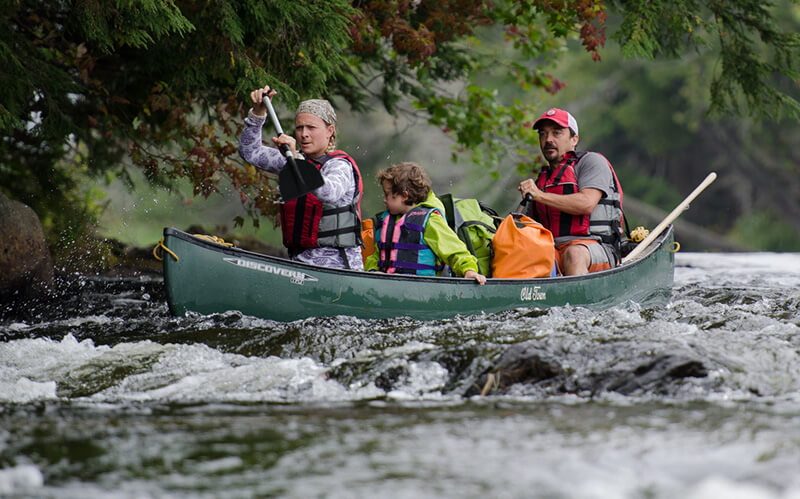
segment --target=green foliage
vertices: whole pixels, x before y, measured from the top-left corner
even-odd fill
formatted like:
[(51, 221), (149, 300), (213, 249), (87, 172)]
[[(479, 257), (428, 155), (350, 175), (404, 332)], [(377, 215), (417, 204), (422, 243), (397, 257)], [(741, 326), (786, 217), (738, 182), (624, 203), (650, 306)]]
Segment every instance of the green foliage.
[(738, 219), (731, 233), (733, 239), (740, 242), (744, 245), (766, 250), (796, 252), (800, 246), (800, 233), (778, 216), (768, 211), (760, 211)]
[(652, 2), (626, 1), (614, 2), (623, 16), (623, 23), (613, 37), (621, 44), (624, 55), (633, 57), (654, 58), (658, 56), (677, 57), (687, 49), (707, 49), (711, 47), (719, 54), (719, 64), (711, 82), (711, 112), (725, 113), (746, 111), (776, 119), (786, 116), (796, 119), (800, 116), (800, 104), (773, 84), (775, 74), (793, 80), (798, 80), (798, 49), (800, 45), (800, 34), (782, 29), (776, 21), (777, 2), (757, 0), (719, 0), (704, 2), (689, 0), (673, 0)]
[[(241, 96), (245, 91), (268, 82), (284, 90), (284, 103), (325, 93), (328, 83), (348, 65), (345, 57), (350, 41), (347, 25), (351, 7), (345, 2), (263, 2), (253, 1), (181, 2), (180, 7), (170, 1), (101, 1), (76, 4), (30, 0), (19, 0), (3, 4), (0, 22), (0, 63), (9, 69), (0, 75), (4, 90), (0, 97), (0, 126), (5, 136), (0, 145), (0, 183), (8, 194), (33, 206), (43, 217), (65, 218), (63, 207), (75, 202), (67, 194), (77, 181), (65, 165), (80, 162), (89, 176), (106, 172), (125, 176), (125, 167), (139, 166), (153, 182), (166, 183), (177, 177), (191, 180), (195, 194), (211, 195), (225, 176), (236, 185), (251, 214), (274, 213), (274, 186), (264, 176), (239, 161), (235, 140), (241, 125)], [(87, 154), (76, 154), (79, 145)]]
[(635, 193), (635, 197), (639, 200), (653, 206), (669, 209), (673, 208), (683, 201), (684, 197), (674, 186), (668, 183), (662, 182), (660, 180), (640, 171), (630, 170), (625, 174), (624, 192), (627, 194)]
[[(604, 43), (607, 12), (620, 12), (623, 20), (615, 36), (627, 54), (643, 57), (677, 56), (690, 49), (717, 54), (720, 62), (710, 82), (712, 111), (737, 109), (739, 100), (749, 112), (797, 117), (799, 109), (785, 78), (797, 78), (798, 34), (775, 25), (773, 3), (750, 0), (726, 0), (704, 3), (684, 0), (643, 2), (588, 0), (524, 0), (520, 1), (452, 0), (413, 3), (406, 0), (277, 0), (266, 2), (255, 0), (95, 0), (91, 2), (52, 2), (45, 0), (10, 0), (0, 5), (0, 82), (4, 90), (0, 95), (0, 184), (8, 194), (38, 208), (43, 217), (68, 212), (62, 207), (80, 202), (71, 194), (84, 180), (75, 176), (75, 169), (90, 178), (108, 174), (125, 177), (130, 166), (139, 167), (153, 183), (169, 184), (174, 179), (188, 179), (195, 195), (208, 196), (218, 191), (223, 180), (233, 185), (250, 216), (276, 214), (274, 181), (238, 159), (236, 143), (250, 90), (266, 84), (278, 89), (281, 111), (292, 110), (299, 100), (313, 97), (342, 98), (355, 110), (366, 111), (375, 97), (388, 112), (418, 114), (457, 139), (459, 153), (466, 152), (489, 170), (508, 162), (528, 171), (538, 153), (538, 144), (530, 123), (541, 113), (541, 99), (564, 89), (564, 83), (551, 74), (570, 42), (579, 41), (591, 59), (599, 61)], [(506, 82), (501, 89), (484, 86), (487, 75), (504, 75)], [(478, 34), (503, 37), (503, 45), (479, 45)]]

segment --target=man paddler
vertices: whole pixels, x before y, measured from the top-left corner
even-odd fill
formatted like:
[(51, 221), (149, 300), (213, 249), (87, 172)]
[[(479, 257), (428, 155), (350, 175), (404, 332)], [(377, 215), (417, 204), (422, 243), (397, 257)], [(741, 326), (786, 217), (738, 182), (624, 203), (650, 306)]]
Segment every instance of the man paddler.
[(524, 198), (529, 194), (533, 201), (528, 207), (530, 215), (553, 233), (556, 250), (556, 259), (562, 275), (578, 275), (610, 268), (620, 264), (620, 246), (624, 232), (622, 228), (622, 190), (612, 166), (603, 155), (593, 152), (577, 152), (576, 147), (579, 139), (578, 126), (574, 117), (565, 110), (552, 108), (542, 114), (532, 127), (538, 131), (541, 151), (548, 165), (541, 170), (536, 180), (530, 178), (521, 182), (518, 188)]

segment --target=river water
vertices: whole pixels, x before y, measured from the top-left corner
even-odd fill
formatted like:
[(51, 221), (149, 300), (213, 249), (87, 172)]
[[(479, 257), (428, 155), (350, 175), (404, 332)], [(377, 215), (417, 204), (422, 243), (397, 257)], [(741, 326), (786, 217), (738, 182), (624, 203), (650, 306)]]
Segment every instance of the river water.
[(230, 313), (208, 316), (170, 317), (161, 281), (158, 276), (129, 278), (73, 277), (56, 302), (11, 311), (7, 306), (0, 324), (0, 496), (71, 498), (100, 497), (332, 497), (755, 498), (800, 498), (800, 254), (678, 254), (673, 299), (665, 306), (647, 308), (631, 303), (598, 313), (577, 307), (517, 311), (430, 322), (412, 320), (313, 319), (284, 324)]

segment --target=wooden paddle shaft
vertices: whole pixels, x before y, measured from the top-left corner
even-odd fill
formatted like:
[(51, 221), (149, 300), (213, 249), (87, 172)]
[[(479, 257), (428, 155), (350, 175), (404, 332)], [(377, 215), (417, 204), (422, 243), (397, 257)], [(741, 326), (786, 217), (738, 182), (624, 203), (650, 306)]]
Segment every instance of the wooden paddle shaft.
[(654, 230), (650, 232), (648, 236), (635, 247), (633, 251), (622, 260), (623, 264), (631, 261), (637, 258), (663, 231), (671, 223), (684, 211), (688, 208), (690, 203), (709, 185), (716, 179), (717, 175), (715, 172), (712, 172), (661, 222)]

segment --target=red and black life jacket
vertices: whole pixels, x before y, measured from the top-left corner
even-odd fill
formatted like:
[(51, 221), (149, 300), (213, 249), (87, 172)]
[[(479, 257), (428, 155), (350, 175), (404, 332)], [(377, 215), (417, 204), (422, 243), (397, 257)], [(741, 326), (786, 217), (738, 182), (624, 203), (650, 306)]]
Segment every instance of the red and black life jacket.
[(319, 170), (329, 160), (335, 158), (343, 158), (352, 165), (356, 187), (353, 199), (348, 205), (338, 207), (321, 201), (312, 192), (281, 205), (280, 211), (283, 241), (290, 253), (298, 253), (304, 249), (319, 247), (334, 247), (341, 248), (354, 247), (361, 244), (361, 216), (360, 203), (363, 191), (362, 177), (355, 161), (345, 152), (338, 150), (313, 160), (308, 160)]
[[(601, 155), (611, 171), (614, 182), (612, 194), (600, 199), (596, 207), (590, 215), (574, 215), (557, 210), (542, 203), (534, 203), (532, 211), (536, 219), (553, 233), (554, 238), (566, 236), (584, 236), (596, 238), (605, 243), (618, 247), (621, 242), (623, 234), (622, 190), (613, 167), (605, 157)], [(571, 194), (579, 192), (575, 168), (577, 164), (588, 152), (566, 152), (557, 168), (543, 168), (536, 180), (537, 186), (541, 191), (563, 195)]]

